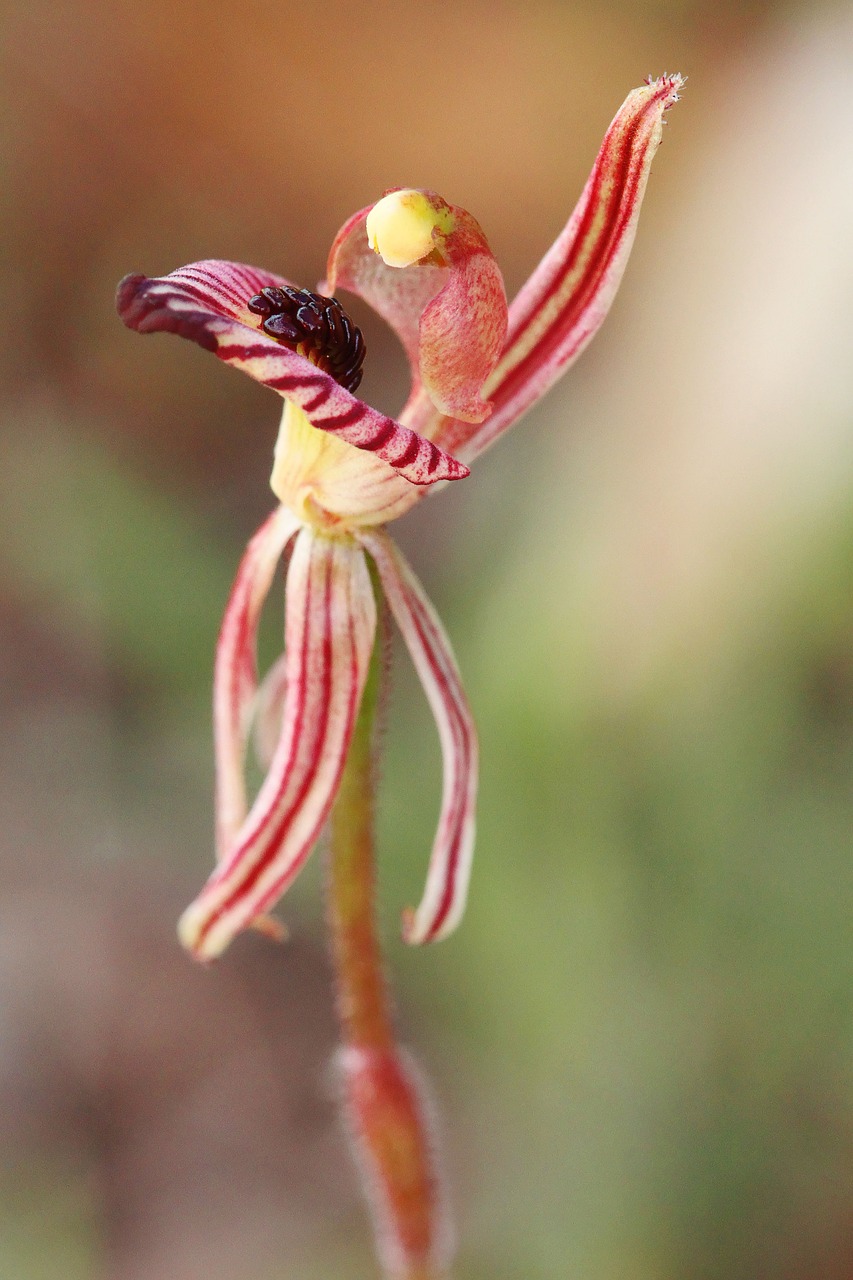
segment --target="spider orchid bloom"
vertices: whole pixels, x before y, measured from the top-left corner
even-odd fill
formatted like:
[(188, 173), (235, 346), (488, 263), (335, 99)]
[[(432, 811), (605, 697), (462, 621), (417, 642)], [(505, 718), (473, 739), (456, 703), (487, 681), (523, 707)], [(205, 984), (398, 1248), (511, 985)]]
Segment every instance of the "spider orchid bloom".
[[(420, 943), (443, 938), (457, 925), (464, 908), (473, 849), (477, 759), (475, 728), (449, 641), (421, 586), (383, 527), (418, 502), (435, 482), (463, 478), (473, 460), (541, 397), (587, 345), (605, 318), (626, 266), (652, 160), (661, 139), (664, 112), (679, 98), (680, 75), (651, 80), (629, 95), (610, 126), (581, 198), (568, 224), (508, 309), (501, 274), (478, 223), (468, 213), (427, 191), (395, 190), (348, 220), (332, 243), (325, 280), (314, 295), (263, 269), (219, 261), (196, 262), (159, 279), (130, 275), (119, 286), (117, 304), (123, 322), (142, 333), (164, 330), (186, 337), (275, 390), (285, 399), (270, 485), (280, 504), (248, 545), (226, 609), (216, 655), (214, 683), (217, 864), (206, 885), (180, 921), (181, 940), (199, 959), (212, 959), (245, 927), (273, 928), (268, 914), (305, 862), (331, 810), (352, 735), (374, 643), (376, 606), (366, 557), (374, 563), (382, 590), (412, 656), (436, 719), (443, 753), (443, 799), (423, 900), (402, 919), (406, 941)], [(411, 364), (412, 392), (397, 420), (387, 417), (355, 397), (364, 357), (363, 338), (332, 295), (341, 288), (365, 299), (397, 332)], [(259, 616), (280, 560), (288, 548), (284, 653), (259, 686), (254, 650)], [(256, 745), (267, 772), (253, 804), (247, 800), (243, 763), (253, 722)]]

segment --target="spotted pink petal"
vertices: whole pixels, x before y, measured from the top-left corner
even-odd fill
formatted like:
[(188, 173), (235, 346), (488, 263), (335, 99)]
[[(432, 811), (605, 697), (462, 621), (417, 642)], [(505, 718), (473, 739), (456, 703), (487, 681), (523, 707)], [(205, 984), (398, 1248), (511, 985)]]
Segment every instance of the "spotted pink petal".
[(375, 633), (376, 607), (363, 550), (347, 540), (326, 538), (305, 527), (296, 536), (287, 575), (285, 637), (287, 677), (281, 736), (268, 773), (228, 856), (218, 864), (198, 898), (183, 914), (178, 931), (184, 944), (198, 959), (212, 959), (221, 953), (237, 933), (265, 914), (287, 889), (308, 856), (327, 817), (340, 780), (363, 690)]
[(315, 427), (337, 436), (359, 449), (376, 454), (413, 484), (422, 485), (465, 477), (469, 470), (427, 440), (359, 400), (311, 362), (265, 334), (258, 326), (258, 317), (248, 310), (247, 301), (264, 286), (286, 283), (282, 278), (252, 267), (216, 260), (208, 260), (188, 265), (161, 279), (129, 274), (117, 288), (117, 309), (125, 325), (141, 333), (167, 331), (188, 338), (299, 405)]
[(443, 795), (439, 824), (431, 856), (425, 892), (417, 911), (404, 912), (403, 931), (405, 940), (411, 944), (435, 941), (448, 935), (459, 922), (464, 911), (473, 854), (478, 763), (478, 749), (476, 731), (450, 643), (433, 608), (405, 558), (383, 532), (360, 533), (360, 539), (374, 560), (387, 600), (412, 657), (437, 722), (443, 757)]
[(363, 298), (387, 321), (400, 338), (411, 364), (413, 400), (421, 385), (438, 412), (477, 424), (488, 416), (491, 407), (481, 391), (502, 350), (507, 327), (507, 307), (502, 275), (481, 227), (468, 212), (431, 192), (412, 192), (434, 206), (438, 217), (449, 218), (452, 230), (434, 232), (434, 249), (429, 256), (404, 268), (389, 266), (368, 244), (366, 225), (371, 208), (360, 210), (341, 228), (330, 250), (325, 289), (343, 288)]
[[(630, 93), (611, 124), (580, 199), (566, 227), (509, 308), (509, 331), (502, 356), (484, 390), (494, 404), (492, 416), (481, 426), (472, 428), (464, 422), (446, 421), (430, 432), (441, 445), (471, 460), (491, 444), (552, 386), (591, 341), (606, 317), (625, 270), (635, 234), (652, 161), (661, 140), (664, 114), (678, 99), (683, 80), (679, 75), (666, 75)], [(413, 415), (409, 420), (420, 429), (430, 429), (423, 416)]]
[(216, 772), (216, 832), (217, 856), (220, 860), (227, 855), (247, 813), (245, 777), (245, 758), (247, 739), (257, 688), (256, 643), (259, 618), (281, 555), (287, 543), (299, 529), (299, 522), (286, 508), (278, 507), (251, 540), (242, 559), (224, 614), (217, 647), (214, 674), (214, 729)]

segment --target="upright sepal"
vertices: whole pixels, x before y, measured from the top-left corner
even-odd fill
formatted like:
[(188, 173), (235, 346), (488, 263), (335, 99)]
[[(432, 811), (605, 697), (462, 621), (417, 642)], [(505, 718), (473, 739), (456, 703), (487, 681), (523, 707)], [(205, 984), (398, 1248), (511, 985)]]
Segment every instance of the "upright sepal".
[[(627, 265), (653, 158), (661, 140), (665, 112), (677, 101), (683, 81), (680, 75), (666, 75), (631, 92), (611, 124), (580, 199), (565, 228), (511, 305), (505, 349), (484, 390), (495, 405), (490, 419), (481, 426), (472, 428), (464, 422), (445, 421), (436, 429), (433, 437), (447, 449), (460, 452), (469, 460), (484, 450), (552, 386), (592, 340), (606, 317)], [(429, 430), (421, 414), (418, 424)]]
[(443, 793), (440, 817), (430, 861), (425, 892), (418, 909), (404, 912), (403, 935), (408, 943), (425, 943), (443, 938), (457, 926), (464, 911), (473, 856), (478, 763), (478, 748), (476, 731), (453, 652), (440, 620), (404, 557), (385, 534), (371, 531), (360, 536), (378, 569), (383, 591), (419, 674), (438, 727), (443, 759)]

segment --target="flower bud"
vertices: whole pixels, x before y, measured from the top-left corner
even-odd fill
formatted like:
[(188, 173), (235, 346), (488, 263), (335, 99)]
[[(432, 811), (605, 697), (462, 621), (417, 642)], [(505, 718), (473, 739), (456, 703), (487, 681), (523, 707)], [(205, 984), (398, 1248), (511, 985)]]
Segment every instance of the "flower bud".
[(450, 1229), (435, 1167), (435, 1145), (419, 1074), (410, 1059), (393, 1046), (378, 1051), (347, 1045), (339, 1054), (345, 1115), (367, 1191), (383, 1265), (393, 1280), (410, 1280), (427, 1275), (435, 1280), (445, 1274), (450, 1254)]

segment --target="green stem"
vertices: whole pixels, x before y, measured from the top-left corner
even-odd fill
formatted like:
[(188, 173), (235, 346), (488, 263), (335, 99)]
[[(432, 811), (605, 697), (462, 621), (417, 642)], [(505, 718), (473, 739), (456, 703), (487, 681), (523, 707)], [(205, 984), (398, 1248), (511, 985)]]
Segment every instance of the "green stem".
[(372, 1211), (377, 1251), (388, 1280), (439, 1280), (447, 1274), (443, 1265), (447, 1233), (442, 1211), (443, 1201), (433, 1158), (433, 1148), (416, 1072), (397, 1045), (375, 921), (374, 892), (374, 819), (376, 731), (375, 726), (381, 671), (381, 657), (375, 653), (331, 820), (328, 885), (328, 914), (342, 1037), (341, 1063), (345, 1113), (354, 1139), (363, 1186)]
[(374, 901), (374, 860), (375, 726), (380, 680), (380, 663), (374, 655), (342, 778), (331, 816), (328, 894), (334, 963), (338, 982), (338, 1004), (344, 1039), (348, 1044), (367, 1049), (387, 1049), (394, 1044), (390, 1007), (375, 924)]

